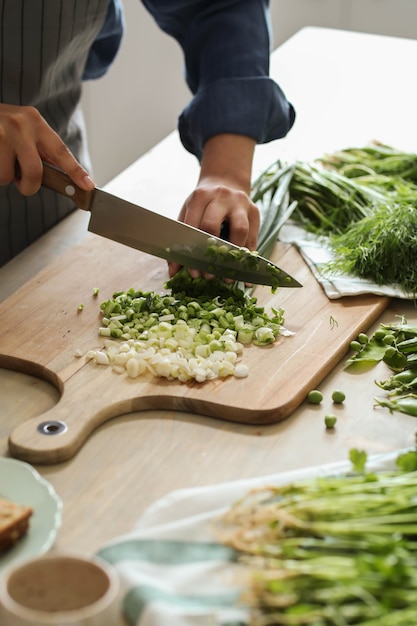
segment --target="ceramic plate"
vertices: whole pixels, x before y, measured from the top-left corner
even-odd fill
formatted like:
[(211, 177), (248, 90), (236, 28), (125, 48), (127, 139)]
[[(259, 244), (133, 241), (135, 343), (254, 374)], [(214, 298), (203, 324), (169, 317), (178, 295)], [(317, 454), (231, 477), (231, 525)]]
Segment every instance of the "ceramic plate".
[(52, 546), (61, 522), (62, 502), (50, 484), (29, 464), (15, 459), (0, 457), (0, 497), (11, 500), (19, 504), (32, 506), (33, 511), (27, 535), (16, 543), (16, 545), (0, 555), (0, 576), (9, 565), (19, 560), (45, 553)]

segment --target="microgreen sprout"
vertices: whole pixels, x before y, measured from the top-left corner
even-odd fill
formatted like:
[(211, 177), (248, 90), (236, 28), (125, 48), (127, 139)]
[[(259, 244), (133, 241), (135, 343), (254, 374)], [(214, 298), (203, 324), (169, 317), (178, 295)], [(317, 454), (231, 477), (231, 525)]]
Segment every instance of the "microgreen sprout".
[(219, 534), (225, 544), (234, 551), (249, 573), (250, 592), (244, 595), (250, 606), (253, 624), (331, 626), (407, 626), (414, 624), (416, 615), (417, 561), (416, 526), (417, 504), (417, 450), (398, 455), (396, 469), (373, 472), (367, 469), (367, 452), (353, 448), (348, 452), (353, 470), (337, 475), (333, 474), (276, 485), (266, 485), (249, 492), (232, 505), (218, 521)]

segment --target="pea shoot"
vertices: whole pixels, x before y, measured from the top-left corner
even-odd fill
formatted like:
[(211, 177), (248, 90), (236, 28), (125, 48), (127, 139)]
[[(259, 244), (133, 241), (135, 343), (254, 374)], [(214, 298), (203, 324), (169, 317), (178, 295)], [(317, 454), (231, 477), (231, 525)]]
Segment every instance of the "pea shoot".
[(383, 324), (377, 329), (366, 345), (362, 345), (359, 351), (345, 363), (347, 367), (356, 364), (365, 363), (370, 366), (383, 361), (393, 371), (390, 377), (381, 381), (376, 381), (377, 386), (387, 392), (387, 398), (375, 398), (375, 407), (387, 408), (391, 413), (398, 412), (417, 417), (417, 325), (408, 323), (403, 316), (399, 323)]
[(268, 484), (245, 494), (218, 520), (219, 534), (244, 565), (249, 588), (246, 597), (250, 605), (253, 624), (335, 626), (408, 626), (415, 623), (416, 612), (417, 566), (416, 522), (417, 508), (417, 450), (398, 455), (395, 469), (373, 472), (366, 468), (367, 456), (365, 451), (353, 449), (348, 452), (353, 468), (346, 473), (295, 481), (281, 485)]
[(377, 406), (386, 407), (392, 412), (400, 412), (417, 418), (417, 394), (409, 393), (410, 394), (401, 395), (400, 397), (391, 399), (386, 399), (376, 398), (375, 401)]

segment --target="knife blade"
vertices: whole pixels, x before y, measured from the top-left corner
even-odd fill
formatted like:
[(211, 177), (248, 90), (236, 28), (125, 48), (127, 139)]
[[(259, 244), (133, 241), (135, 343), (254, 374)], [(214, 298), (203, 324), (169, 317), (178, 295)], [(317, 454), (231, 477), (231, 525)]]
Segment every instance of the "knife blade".
[(270, 261), (252, 252), (179, 221), (167, 217), (115, 196), (97, 187), (89, 192), (80, 188), (62, 171), (47, 163), (43, 163), (43, 171), (42, 186), (73, 200), (77, 207), (91, 212), (88, 230), (96, 234), (113, 240), (144, 252), (201, 272), (248, 283), (267, 285), (274, 287), (301, 287), (301, 284), (286, 272)]

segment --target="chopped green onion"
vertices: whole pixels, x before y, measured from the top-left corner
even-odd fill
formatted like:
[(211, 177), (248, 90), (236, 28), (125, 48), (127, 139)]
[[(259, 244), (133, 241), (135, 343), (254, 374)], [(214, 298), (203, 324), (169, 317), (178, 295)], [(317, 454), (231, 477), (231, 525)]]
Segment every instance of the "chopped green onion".
[(182, 270), (165, 284), (170, 291), (163, 294), (131, 290), (114, 293), (113, 298), (101, 303), (100, 307), (103, 315), (99, 334), (106, 338), (103, 350), (89, 352), (86, 357), (100, 364), (111, 365), (117, 373), (124, 371), (132, 378), (147, 374), (186, 382), (193, 379), (199, 382), (233, 375), (240, 378), (248, 376), (248, 367), (239, 361), (243, 354), (243, 345), (252, 344), (262, 346), (272, 344), (283, 330), (284, 315), (283, 310), (273, 308), (269, 314), (257, 302), (256, 298), (234, 285), (229, 285), (219, 279), (191, 278), (187, 270)]

